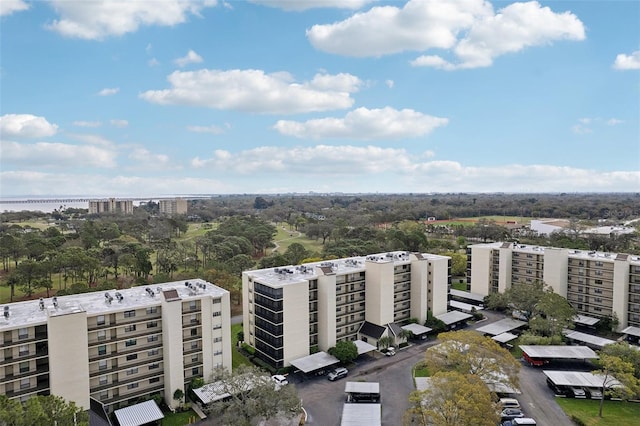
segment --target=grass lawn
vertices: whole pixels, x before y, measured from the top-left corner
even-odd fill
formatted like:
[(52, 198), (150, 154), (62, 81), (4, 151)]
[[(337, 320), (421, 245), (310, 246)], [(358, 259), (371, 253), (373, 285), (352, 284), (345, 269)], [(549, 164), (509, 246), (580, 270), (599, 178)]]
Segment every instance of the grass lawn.
[(178, 413), (164, 412), (165, 418), (161, 422), (161, 426), (181, 426), (195, 423), (200, 420), (199, 416), (192, 410)]
[(278, 246), (278, 253), (285, 253), (288, 247), (293, 243), (299, 243), (303, 245), (307, 251), (322, 253), (323, 247), (321, 240), (313, 240), (308, 238), (304, 235), (294, 230), (290, 230), (288, 225), (284, 225), (284, 230), (282, 223), (277, 225), (277, 233), (274, 239)]
[(599, 418), (598, 413), (600, 401), (568, 398), (557, 398), (558, 404), (565, 412), (569, 417), (575, 416), (588, 426), (623, 425), (636, 423), (640, 417), (640, 404), (620, 401), (613, 401), (605, 400), (603, 410), (603, 417)]
[(241, 354), (237, 349), (237, 333), (243, 330), (242, 324), (235, 324), (231, 326), (232, 351), (232, 369), (234, 369), (241, 365), (252, 365), (250, 361)]

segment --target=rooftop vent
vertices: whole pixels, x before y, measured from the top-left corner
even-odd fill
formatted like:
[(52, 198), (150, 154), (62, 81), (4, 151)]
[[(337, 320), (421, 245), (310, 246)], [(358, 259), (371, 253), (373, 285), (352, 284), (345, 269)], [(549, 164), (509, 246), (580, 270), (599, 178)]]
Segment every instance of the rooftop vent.
[(124, 298), (122, 294), (120, 292), (116, 292), (115, 295), (115, 296), (118, 301), (118, 302), (122, 302)]
[(53, 297), (53, 304), (56, 309), (58, 308), (58, 302), (57, 297)]
[(4, 306), (4, 316), (7, 320), (8, 319), (10, 315), (9, 310), (9, 306)]
[(111, 303), (113, 299), (113, 298), (107, 291), (105, 294), (105, 299), (108, 304), (112, 304)]
[(151, 297), (155, 297), (155, 293), (151, 288), (147, 287), (146, 286), (145, 290), (148, 294)]
[(39, 308), (40, 310), (44, 310), (45, 306), (44, 300), (43, 298), (39, 298)]

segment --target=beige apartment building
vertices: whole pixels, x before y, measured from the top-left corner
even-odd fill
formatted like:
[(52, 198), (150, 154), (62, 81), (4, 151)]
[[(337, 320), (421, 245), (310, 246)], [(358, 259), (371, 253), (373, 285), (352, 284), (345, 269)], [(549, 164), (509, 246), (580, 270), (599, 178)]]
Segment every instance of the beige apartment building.
[(129, 214), (133, 213), (133, 201), (129, 200), (123, 200), (112, 198), (101, 200), (89, 200), (89, 214), (110, 213), (120, 213)]
[(177, 215), (186, 214), (188, 205), (187, 200), (180, 198), (173, 199), (159, 199), (159, 213), (166, 215)]
[(209, 380), (216, 368), (231, 369), (230, 304), (229, 292), (201, 279), (136, 287), (118, 291), (96, 292), (6, 304), (0, 322), (0, 394), (22, 401), (32, 396), (54, 394), (88, 409), (91, 399), (99, 401), (109, 411), (138, 402), (139, 398), (161, 393), (169, 406), (177, 406), (172, 394), (178, 389), (185, 391), (188, 384), (195, 376)]
[(618, 253), (609, 253), (549, 247), (543, 247), (504, 242), (471, 245), (467, 248), (468, 264), (467, 278), (471, 293), (486, 295), (493, 292), (503, 292), (514, 283), (526, 283), (543, 282), (569, 301), (579, 314), (596, 317), (604, 317), (616, 314), (620, 331), (628, 326), (640, 326), (640, 256)]
[(399, 251), (374, 255), (353, 257), (293, 266), (247, 271), (243, 273), (243, 320), (245, 340), (255, 348), (259, 357), (276, 368), (289, 366), (291, 361), (311, 354), (315, 348), (325, 352), (339, 341), (367, 340), (362, 331), (363, 325), (368, 324), (373, 328), (392, 327), (405, 324), (413, 317), (423, 324), (427, 317), (427, 310), (437, 315), (447, 312), (448, 296), (450, 281), (450, 258), (445, 256)]

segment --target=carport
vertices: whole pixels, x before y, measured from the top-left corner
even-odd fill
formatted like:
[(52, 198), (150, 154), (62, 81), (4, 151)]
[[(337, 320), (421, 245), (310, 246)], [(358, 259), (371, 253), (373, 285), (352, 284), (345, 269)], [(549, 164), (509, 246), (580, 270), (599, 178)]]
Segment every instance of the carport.
[(630, 326), (627, 327), (621, 331), (621, 333), (626, 334), (626, 340), (632, 343), (638, 344), (640, 340), (640, 327)]
[(608, 339), (589, 334), (576, 331), (568, 330), (564, 330), (564, 334), (570, 341), (574, 341), (583, 343), (589, 346), (598, 349), (602, 349), (605, 345), (616, 343), (615, 341)]
[(527, 322), (511, 318), (505, 318), (500, 320), (476, 329), (476, 331), (486, 335), (497, 336), (520, 328), (528, 324)]
[(599, 318), (582, 315), (578, 314), (573, 318), (573, 322), (578, 326), (586, 327), (591, 328), (595, 328), (595, 326), (600, 320)]
[(444, 323), (447, 327), (447, 329), (454, 329), (461, 325), (465, 325), (468, 319), (472, 318), (473, 315), (459, 311), (451, 311), (446, 313), (435, 316), (438, 319)]
[(341, 426), (381, 426), (381, 404), (371, 404), (367, 403), (359, 404), (353, 404), (345, 403), (343, 406)]
[(492, 337), (492, 339), (504, 346), (505, 346), (510, 349), (514, 346), (509, 343), (507, 343), (517, 338), (518, 336), (514, 334), (507, 332), (505, 332)]
[(377, 350), (376, 346), (370, 344), (361, 340), (356, 340), (352, 342), (356, 345), (358, 353), (358, 356), (372, 352)]
[(484, 296), (478, 294), (460, 290), (454, 289), (450, 289), (449, 293), (452, 299), (469, 304), (476, 305), (476, 307), (482, 307), (484, 302)]
[(346, 402), (371, 402), (378, 403), (380, 400), (380, 390), (379, 383), (375, 382), (347, 382), (345, 385)]
[(120, 426), (138, 426), (150, 424), (159, 424), (158, 421), (164, 418), (164, 415), (154, 400), (149, 400), (144, 402), (132, 405), (121, 409), (115, 410), (114, 414)]
[(521, 345), (520, 348), (523, 353), (523, 357), (530, 365), (539, 366), (543, 365), (555, 359), (561, 359), (565, 360), (570, 359), (578, 360), (597, 359), (598, 355), (590, 348), (586, 346), (547, 345)]
[(323, 374), (325, 369), (341, 362), (335, 357), (325, 352), (321, 351), (289, 362), (299, 371), (306, 375), (310, 373)]
[(421, 340), (426, 339), (428, 333), (432, 331), (432, 328), (426, 327), (422, 325), (415, 323), (411, 323), (400, 327), (404, 330), (410, 331), (415, 338)]
[(201, 402), (205, 405), (215, 402), (223, 400), (232, 396), (224, 390), (224, 385), (220, 382), (213, 382), (215, 383), (206, 384), (199, 388), (193, 389), (194, 393)]
[(455, 309), (464, 312), (468, 312), (479, 311), (483, 309), (482, 307), (467, 303), (459, 301), (454, 300), (450, 300), (448, 303), (450, 308)]
[[(600, 375), (596, 375), (590, 372), (570, 371), (555, 371), (543, 370), (543, 372), (552, 383), (557, 386), (573, 386), (578, 387), (601, 388), (603, 387), (604, 377)], [(620, 385), (620, 382), (614, 381), (613, 385)], [(609, 382), (607, 387), (611, 387)]]

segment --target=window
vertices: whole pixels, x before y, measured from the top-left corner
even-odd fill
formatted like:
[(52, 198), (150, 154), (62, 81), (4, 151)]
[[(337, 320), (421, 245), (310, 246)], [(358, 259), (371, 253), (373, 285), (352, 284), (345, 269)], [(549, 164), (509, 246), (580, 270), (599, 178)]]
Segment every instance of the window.
[(197, 324), (198, 322), (198, 320), (197, 315), (193, 314), (195, 315), (191, 315), (190, 323), (193, 324)]
[(222, 324), (215, 324), (213, 327), (214, 330), (219, 329), (223, 328), (222, 327)]
[(199, 361), (199, 357), (198, 355), (194, 355), (191, 357), (191, 361), (193, 362), (197, 362)]
[(152, 321), (147, 323), (147, 328), (154, 328), (158, 326), (158, 322), (156, 321)]
[(212, 316), (215, 317), (221, 316), (221, 311), (214, 311)]
[(127, 389), (129, 390), (133, 389), (138, 388), (139, 384), (137, 383), (131, 383), (127, 385)]
[(97, 339), (100, 340), (105, 340), (106, 338), (106, 331), (102, 330), (97, 332)]
[(126, 341), (125, 345), (126, 347), (135, 346), (137, 344), (137, 340), (135, 339), (131, 339), (127, 341)]
[(135, 324), (133, 325), (129, 325), (125, 327), (125, 332), (129, 332), (136, 331), (136, 326)]
[(20, 328), (18, 332), (18, 335), (19, 339), (27, 339), (28, 337), (28, 329), (26, 328)]
[(189, 309), (191, 310), (195, 310), (197, 307), (196, 301), (194, 300), (193, 300), (189, 302)]
[(214, 343), (220, 342), (222, 341), (222, 337), (215, 337), (213, 341), (214, 341)]
[(212, 303), (215, 304), (221, 303), (221, 299), (217, 298), (215, 299), (214, 300), (213, 298)]
[(199, 374), (199, 368), (197, 367), (193, 368), (192, 369), (192, 375), (194, 375), (194, 376)]
[(148, 315), (152, 314), (156, 314), (158, 312), (158, 308), (156, 307), (148, 307), (146, 311)]
[(148, 353), (148, 357), (152, 357), (155, 356), (159, 354), (159, 350), (157, 349), (152, 349), (154, 350), (149, 350)]
[(198, 331), (197, 328), (193, 328), (190, 330), (190, 334), (193, 338), (193, 336), (197, 336), (198, 335)]
[(102, 345), (98, 347), (98, 355), (105, 355), (106, 353), (106, 345)]
[(19, 369), (20, 373), (24, 373), (29, 372), (30, 368), (30, 365), (28, 361), (24, 362), (21, 362), (19, 365)]
[(97, 317), (97, 325), (100, 326), (105, 324), (105, 317), (104, 315), (100, 315), (98, 316)]
[(102, 391), (99, 395), (99, 399), (102, 401), (107, 400), (109, 397), (109, 392), (107, 391), (103, 392)]
[(160, 378), (159, 377), (155, 377), (150, 379), (149, 380), (150, 385), (151, 383), (155, 383), (159, 382)]
[(126, 318), (130, 318), (135, 317), (135, 310), (131, 310), (129, 311), (125, 311), (124, 313), (124, 317)]
[(131, 355), (127, 355), (126, 360), (129, 361), (137, 359), (137, 354), (129, 354)]
[(102, 385), (106, 385), (108, 383), (108, 379), (107, 376), (100, 376), (99, 380), (99, 384)]
[(150, 370), (157, 369), (159, 368), (159, 363), (155, 363), (148, 366), (149, 371)]
[(107, 369), (107, 361), (105, 360), (100, 360), (99, 363), (99, 370), (103, 370)]
[(159, 335), (151, 335), (153, 336), (148, 336), (147, 339), (148, 343), (149, 343), (160, 340), (159, 339)]
[(133, 375), (138, 373), (138, 368), (131, 368), (127, 370), (126, 374), (129, 375)]
[(198, 343), (196, 342), (192, 342), (191, 345), (191, 349), (194, 350), (198, 349)]
[(24, 356), (29, 354), (29, 345), (21, 345), (19, 348), (19, 356)]
[(22, 379), (20, 383), (20, 389), (26, 389), (30, 387), (30, 379), (28, 378), (24, 379)]
[(222, 351), (220, 350), (216, 350), (218, 351), (214, 351), (214, 356), (222, 355)]

